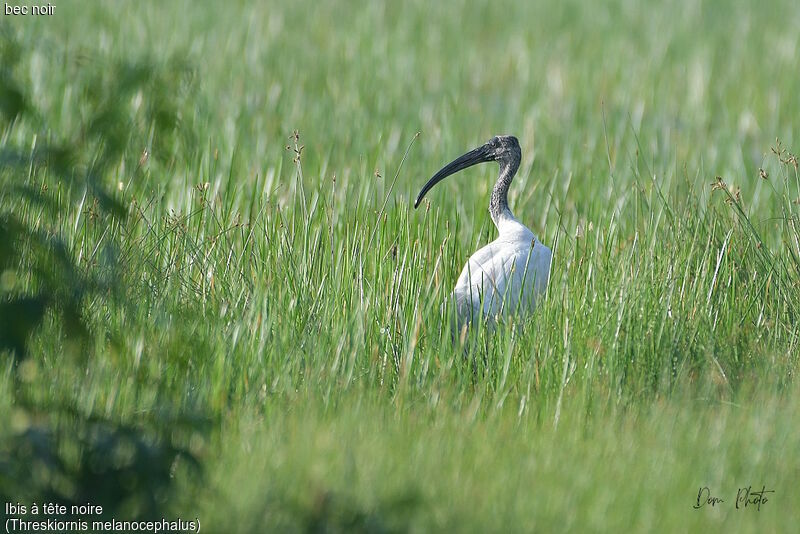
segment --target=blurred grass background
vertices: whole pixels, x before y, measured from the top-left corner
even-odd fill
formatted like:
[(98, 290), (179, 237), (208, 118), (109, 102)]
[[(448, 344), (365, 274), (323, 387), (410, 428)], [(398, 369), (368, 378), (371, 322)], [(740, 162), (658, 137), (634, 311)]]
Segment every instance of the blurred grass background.
[[(797, 151), (799, 13), (791, 1), (675, 1), (658, 4), (569, 1), (553, 5), (543, 2), (291, 2), (59, 2), (54, 17), (3, 17), (3, 106), (0, 206), (2, 217), (2, 322), (30, 326), (22, 335), (3, 333), (0, 487), (5, 500), (103, 501), (113, 517), (196, 517), (211, 532), (502, 530), (786, 530), (798, 520), (797, 356), (800, 265)], [(492, 333), (476, 329), (468, 351), (452, 344), (439, 310), (469, 254), (495, 236), (486, 208), (496, 169), (486, 165), (442, 183), (418, 212), (408, 205), (418, 189), (439, 166), (498, 133), (519, 136), (524, 160), (509, 197), (515, 214), (555, 251), (549, 295), (531, 319)], [(751, 485), (776, 491), (760, 512), (734, 509), (736, 490)], [(726, 504), (692, 510), (700, 486), (709, 486)], [(39, 320), (19, 319), (32, 302), (39, 304)]]

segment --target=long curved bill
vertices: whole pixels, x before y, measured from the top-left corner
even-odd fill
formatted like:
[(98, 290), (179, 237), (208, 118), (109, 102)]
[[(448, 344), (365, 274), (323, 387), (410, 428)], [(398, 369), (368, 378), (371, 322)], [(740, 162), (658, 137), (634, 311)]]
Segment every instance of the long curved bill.
[(488, 145), (483, 145), (457, 158), (438, 171), (423, 187), (417, 197), (414, 204), (414, 208), (417, 208), (428, 191), (439, 182), (448, 176), (476, 164), (485, 162), (492, 161), (491, 154)]

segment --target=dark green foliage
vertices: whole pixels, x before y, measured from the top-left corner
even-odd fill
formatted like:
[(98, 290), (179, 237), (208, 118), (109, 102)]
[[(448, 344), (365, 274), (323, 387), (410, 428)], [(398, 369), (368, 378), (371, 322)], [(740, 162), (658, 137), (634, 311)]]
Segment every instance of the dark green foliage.
[[(40, 131), (40, 140), (32, 149), (7, 141), (0, 149), (0, 172), (6, 185), (0, 215), (0, 358), (13, 357), (15, 408), (0, 434), (0, 500), (13, 503), (21, 499), (58, 502), (66, 505), (91, 503), (103, 506), (105, 518), (162, 518), (177, 468), (200, 474), (196, 452), (186, 447), (205, 432), (205, 420), (186, 417), (151, 418), (135, 423), (67, 408), (72, 403), (55, 395), (55, 402), (46, 402), (29, 390), (26, 373), (31, 340), (50, 316), (63, 336), (63, 347), (77, 346), (80, 350), (48, 355), (57, 358), (89, 354), (92, 331), (107, 332), (106, 324), (94, 324), (86, 306), (118, 308), (128, 306), (118, 244), (114, 235), (97, 244), (92, 255), (80, 262), (60, 224), (78, 204), (90, 199), (85, 217), (106, 225), (123, 224), (129, 210), (110, 185), (110, 170), (126, 160), (133, 170), (143, 148), (149, 153), (157, 142), (159, 154), (168, 154), (170, 144), (183, 129), (176, 104), (190, 70), (175, 62), (160, 66), (150, 61), (107, 61), (99, 57), (94, 65), (96, 71), (82, 98), (88, 112), (77, 131), (59, 132), (49, 128), (54, 122), (27, 97), (13, 66), (23, 58), (22, 49), (8, 33), (0, 34), (0, 133), (12, 140), (19, 124)], [(131, 110), (131, 97), (141, 92), (142, 109)], [(40, 214), (37, 218), (27, 216), (33, 208)]]
[(173, 479), (176, 471), (182, 470), (191, 477), (200, 475), (200, 467), (196, 453), (180, 443), (190, 443), (193, 434), (201, 428), (195, 420), (166, 419), (134, 424), (113, 423), (104, 419), (66, 413), (46, 414), (19, 410), (13, 417), (23, 421), (23, 428), (14, 434), (4, 430), (0, 435), (0, 499), (6, 502), (55, 502), (70, 506), (90, 503), (102, 506), (105, 518), (157, 519), (163, 516), (164, 507), (171, 495)]
[[(64, 218), (74, 204), (55, 201), (47, 192), (48, 182), (62, 181), (74, 202), (86, 195), (97, 205), (90, 218), (101, 218), (106, 224), (125, 219), (128, 209), (109, 187), (108, 173), (122, 160), (135, 170), (143, 150), (148, 155), (154, 151), (164, 160), (177, 135), (186, 135), (176, 103), (191, 81), (192, 70), (182, 63), (170, 61), (160, 65), (150, 61), (111, 61), (99, 58), (89, 62), (94, 72), (87, 86), (82, 104), (89, 111), (77, 131), (57, 132), (47, 129), (52, 121), (34, 106), (27, 104), (20, 85), (15, 81), (14, 65), (21, 60), (21, 48), (9, 33), (0, 35), (0, 54), (5, 60), (0, 68), (0, 105), (6, 120), (0, 124), (8, 135), (13, 133), (15, 121), (26, 121), (43, 131), (42, 138), (50, 140), (31, 149), (7, 143), (0, 152), (0, 173), (6, 174), (11, 187), (6, 196), (6, 208), (0, 208), (0, 271), (12, 273), (16, 270), (30, 268), (36, 294), (19, 294), (14, 289), (0, 288), (0, 349), (8, 349), (17, 358), (25, 358), (28, 337), (42, 322), (48, 310), (52, 310), (63, 326), (67, 339), (84, 340), (89, 330), (81, 309), (89, 296), (116, 297), (121, 294), (117, 243), (107, 240), (89, 268), (79, 265), (60, 233), (18, 218), (16, 214), (26, 204), (41, 208), (53, 222)], [(139, 91), (141, 98), (140, 110), (131, 111), (131, 99)]]

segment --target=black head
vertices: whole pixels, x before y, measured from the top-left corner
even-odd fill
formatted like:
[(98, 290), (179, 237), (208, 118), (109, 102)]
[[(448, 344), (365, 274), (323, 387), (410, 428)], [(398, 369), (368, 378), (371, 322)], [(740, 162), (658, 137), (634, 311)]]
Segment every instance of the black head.
[(417, 208), (427, 192), (435, 185), (446, 177), (459, 171), (479, 163), (494, 161), (519, 164), (521, 157), (521, 151), (519, 143), (516, 137), (508, 135), (494, 137), (483, 145), (457, 158), (438, 171), (423, 187), (415, 200), (414, 207)]
[(502, 135), (500, 136), (495, 136), (484, 145), (493, 155), (492, 161), (501, 161), (515, 157), (520, 158), (521, 154), (521, 150), (518, 140), (515, 136), (507, 135)]

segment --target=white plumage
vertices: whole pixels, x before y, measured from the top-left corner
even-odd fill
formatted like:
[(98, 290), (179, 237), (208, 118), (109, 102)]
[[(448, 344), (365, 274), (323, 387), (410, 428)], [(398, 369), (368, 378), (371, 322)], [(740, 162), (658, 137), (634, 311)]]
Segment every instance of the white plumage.
[(547, 285), (551, 258), (551, 250), (541, 243), (530, 230), (515, 219), (511, 218), (498, 225), (500, 233), (497, 239), (480, 249), (469, 258), (458, 279), (453, 294), (459, 318), (463, 320), (470, 320), (482, 315), (493, 317), (518, 312), (529, 312), (534, 308), (537, 297), (543, 293)]

